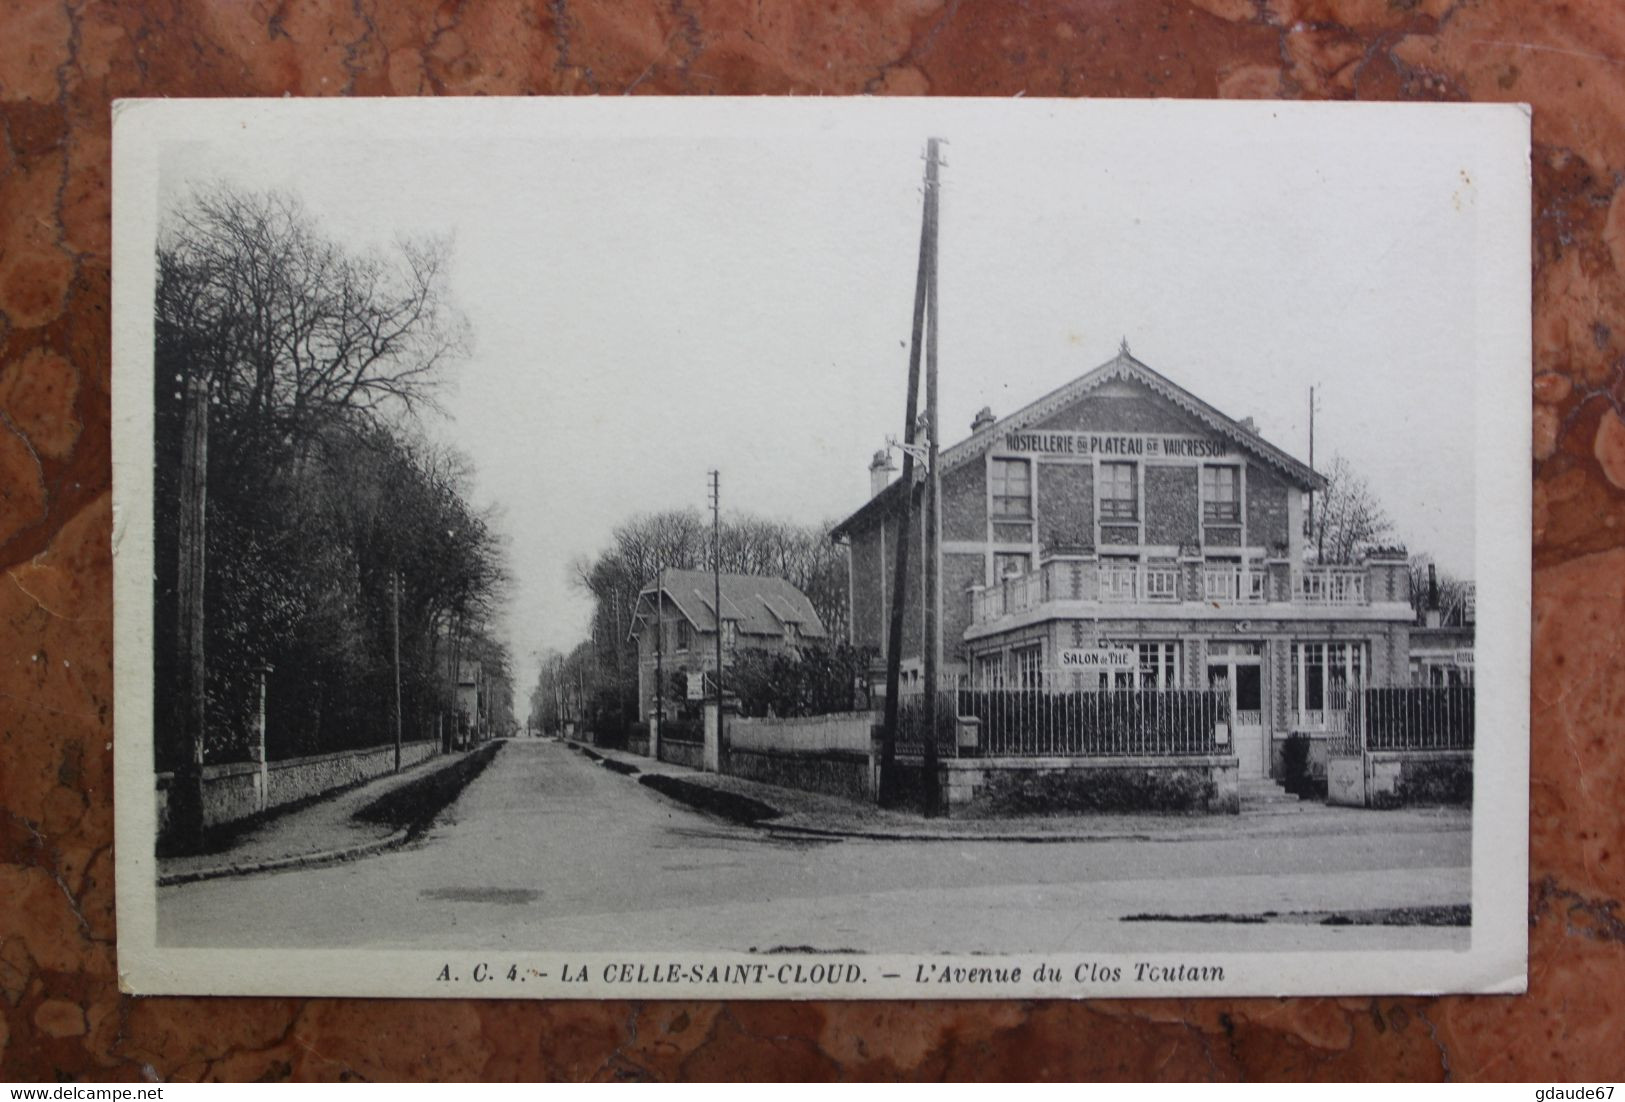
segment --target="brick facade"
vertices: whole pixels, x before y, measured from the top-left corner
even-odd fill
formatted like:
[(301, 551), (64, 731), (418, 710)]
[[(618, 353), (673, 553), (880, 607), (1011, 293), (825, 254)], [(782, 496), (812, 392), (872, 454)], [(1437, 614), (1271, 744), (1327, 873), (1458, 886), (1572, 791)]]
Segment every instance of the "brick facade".
[(1144, 542), (1155, 545), (1178, 545), (1197, 542), (1199, 538), (1199, 508), (1198, 469), (1193, 466), (1146, 466), (1144, 473), (1144, 490), (1145, 516)]
[(942, 533), (945, 540), (983, 541), (986, 537), (985, 495), (987, 490), (985, 466), (980, 464), (967, 464), (948, 473), (942, 481)]
[(1289, 487), (1279, 474), (1267, 466), (1260, 464), (1249, 464), (1246, 477), (1246, 513), (1247, 539), (1249, 546), (1271, 549), (1285, 546), (1289, 543), (1288, 506)]
[(1038, 540), (1041, 547), (1077, 547), (1091, 545), (1094, 539), (1094, 492), (1092, 467), (1085, 464), (1037, 462)]
[(885, 580), (890, 574), (890, 565), (882, 558), (882, 528), (878, 524), (854, 532), (850, 538), (851, 585), (849, 619), (852, 642), (858, 646), (883, 647), (886, 603), (883, 598)]
[(1044, 430), (1071, 431), (1205, 433), (1211, 430), (1139, 384), (1115, 382), (1102, 387), (1100, 391), (1037, 422), (1036, 427)]

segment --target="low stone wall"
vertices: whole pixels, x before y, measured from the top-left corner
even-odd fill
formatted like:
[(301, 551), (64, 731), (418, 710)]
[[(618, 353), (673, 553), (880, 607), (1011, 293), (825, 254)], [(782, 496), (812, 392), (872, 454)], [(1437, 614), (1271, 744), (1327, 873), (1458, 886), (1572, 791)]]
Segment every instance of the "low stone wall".
[[(203, 773), (204, 827), (209, 828), (237, 822), (380, 776), (394, 769), (395, 747), (391, 744), (357, 751), (343, 751), (267, 763), (237, 762), (205, 766)], [(403, 744), (401, 759), (403, 769), (421, 762), (440, 752), (437, 739)], [(156, 789), (159, 835), (167, 833), (172, 773), (158, 773)]]
[(704, 769), (704, 743), (679, 742), (662, 737), (659, 743), (659, 761), (680, 765), (696, 769)]
[(627, 751), (645, 757), (649, 756), (649, 749), (650, 739), (648, 734), (631, 733), (627, 736), (626, 745)]
[(871, 760), (869, 754), (839, 750), (799, 753), (747, 749), (731, 746), (727, 758), (726, 773), (765, 783), (865, 801), (875, 798), (871, 783)]
[(1377, 808), (1445, 804), (1472, 804), (1473, 772), (1472, 750), (1453, 751), (1371, 751), (1366, 754), (1366, 805)]
[[(392, 771), (394, 767), (394, 746), (389, 745), (356, 752), (340, 752), (270, 763), (267, 768), (269, 782), (267, 808), (275, 808), (365, 781)], [(403, 744), (401, 758), (402, 769), (424, 761), (438, 752), (438, 742), (430, 741)]]
[[(949, 817), (974, 818), (1014, 815), (1149, 812), (1197, 812), (1235, 814), (1239, 812), (1238, 764), (1234, 756), (1212, 756), (1172, 758), (1129, 757), (1099, 758), (1008, 758), (950, 759), (939, 763), (940, 791)], [(902, 786), (906, 794), (917, 794), (920, 777)]]
[[(204, 770), (204, 820), (206, 828), (238, 821), (263, 812), (268, 806), (264, 796), (265, 779), (260, 762), (234, 762), (206, 766)], [(170, 792), (173, 782), (173, 773), (159, 773), (156, 787), (159, 837), (165, 836), (169, 823)]]
[(1471, 804), (1473, 789), (1472, 750), (1452, 751), (1370, 751), (1360, 754), (1334, 756), (1329, 763), (1329, 802), (1340, 805), (1386, 809), (1420, 805)]

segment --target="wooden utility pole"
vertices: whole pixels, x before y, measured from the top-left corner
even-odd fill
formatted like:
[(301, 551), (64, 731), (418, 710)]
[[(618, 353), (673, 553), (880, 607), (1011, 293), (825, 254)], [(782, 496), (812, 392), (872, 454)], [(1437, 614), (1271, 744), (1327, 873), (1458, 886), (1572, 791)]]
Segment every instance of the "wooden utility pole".
[(925, 537), (922, 650), (924, 681), (923, 721), (926, 733), (923, 750), (924, 814), (932, 817), (939, 811), (937, 757), (939, 675), (941, 654), (940, 472), (938, 466), (937, 275), (939, 244), (938, 175), (938, 138), (928, 140), (926, 172), (924, 235), (930, 240), (926, 256), (926, 382), (927, 484), (922, 525)]
[(717, 744), (720, 769), (726, 761), (726, 747), (723, 705), (723, 618), (720, 600), (720, 477), (719, 470), (711, 470), (710, 475), (710, 495), (713, 514), (713, 563), (716, 672)]
[(916, 436), (922, 334), (926, 309), (929, 259), (931, 255), (935, 200), (936, 139), (928, 143), (926, 178), (925, 209), (922, 225), (910, 347), (900, 492), (896, 515), (898, 519), (887, 649), (886, 692), (878, 802), (882, 806), (893, 806), (898, 798), (895, 760), (903, 621), (911, 537), (909, 532), (915, 491), (913, 450)]
[(392, 572), (392, 626), (393, 648), (395, 747), (394, 764), (394, 771), (399, 773), (402, 763), (402, 701), (400, 651), (400, 573), (397, 569)]
[(178, 604), (177, 637), (176, 729), (182, 747), (171, 794), (171, 822), (175, 837), (189, 847), (201, 848), (204, 841), (203, 784), (206, 722), (205, 613), (207, 461), (210, 391), (207, 376), (193, 371), (187, 375), (183, 415), (179, 481), (177, 597)]

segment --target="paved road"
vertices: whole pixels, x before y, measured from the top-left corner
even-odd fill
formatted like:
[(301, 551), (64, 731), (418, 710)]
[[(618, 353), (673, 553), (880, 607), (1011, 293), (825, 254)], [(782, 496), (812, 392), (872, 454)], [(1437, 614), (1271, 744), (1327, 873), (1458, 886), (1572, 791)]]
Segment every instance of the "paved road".
[(159, 892), (159, 943), (176, 946), (475, 948), (586, 950), (810, 947), (816, 950), (1070, 952), (1138, 948), (1264, 949), (1334, 947), (1466, 947), (1466, 929), (1122, 922), (1127, 914), (1249, 913), (1461, 903), (1469, 899), (1469, 835), (1466, 831), (1175, 842), (1120, 841), (1048, 843), (812, 840), (726, 824), (691, 810), (552, 742), (510, 742), (432, 831), (410, 848), (343, 865), (181, 885)]

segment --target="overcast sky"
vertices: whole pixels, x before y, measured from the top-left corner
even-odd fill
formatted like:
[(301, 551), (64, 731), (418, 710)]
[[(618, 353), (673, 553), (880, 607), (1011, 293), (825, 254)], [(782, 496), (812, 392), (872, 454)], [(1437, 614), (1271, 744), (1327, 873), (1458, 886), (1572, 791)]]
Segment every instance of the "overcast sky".
[(1252, 416), (1267, 439), (1307, 459), (1309, 386), (1318, 385), (1317, 467), (1339, 453), (1370, 481), (1404, 542), (1458, 575), (1474, 573), (1473, 497), (1476, 191), (1475, 133), (1460, 114), (1414, 107), (935, 101), (462, 101), (241, 105), (164, 158), (165, 201), (210, 178), (296, 193), (330, 234), (358, 247), (422, 233), (455, 235), (452, 292), (475, 333), (473, 354), (448, 377), (444, 417), (428, 427), (473, 457), (478, 502), (501, 504), (517, 590), (502, 625), (519, 666), (521, 715), (538, 648), (566, 649), (582, 638), (590, 606), (570, 582), (570, 560), (603, 548), (613, 525), (639, 512), (706, 503), (706, 471), (720, 467), (724, 506), (808, 523), (845, 515), (865, 500), (870, 454), (901, 427), (926, 135), (947, 137), (940, 254), (941, 391), (945, 444), (961, 439), (981, 405), (1003, 415), (1111, 357), (1125, 336), (1136, 357), (1234, 417)]

